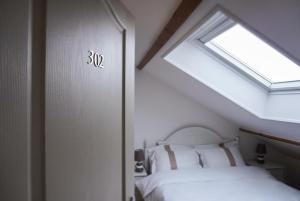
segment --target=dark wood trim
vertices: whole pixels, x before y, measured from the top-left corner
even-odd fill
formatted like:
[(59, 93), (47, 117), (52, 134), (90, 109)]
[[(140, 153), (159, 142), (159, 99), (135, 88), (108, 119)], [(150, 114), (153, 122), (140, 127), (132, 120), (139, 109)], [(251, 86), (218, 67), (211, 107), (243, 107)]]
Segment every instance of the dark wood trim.
[(267, 134), (251, 130), (251, 129), (240, 128), (239, 130), (245, 132), (255, 135), (262, 137), (268, 138), (269, 139), (278, 141), (294, 145), (299, 146), (300, 146), (300, 142), (287, 139), (274, 136), (270, 134)]
[(181, 4), (179, 6), (174, 13), (171, 18), (162, 31), (151, 47), (141, 61), (137, 66), (138, 69), (142, 70), (145, 66), (168, 41), (178, 29), (186, 20), (194, 10), (202, 1), (203, 0), (182, 0)]

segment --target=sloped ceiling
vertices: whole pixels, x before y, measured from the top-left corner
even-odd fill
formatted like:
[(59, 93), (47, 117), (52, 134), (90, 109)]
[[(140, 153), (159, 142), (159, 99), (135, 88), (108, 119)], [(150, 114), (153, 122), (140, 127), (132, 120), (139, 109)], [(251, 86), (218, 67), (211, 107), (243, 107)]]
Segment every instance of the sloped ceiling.
[(126, 7), (131, 11), (135, 18), (136, 30), (136, 64), (138, 64), (146, 53), (148, 49), (152, 44), (155, 40), (178, 6), (181, 2), (181, 0), (121, 0)]
[[(163, 58), (167, 51), (171, 48), (205, 16), (217, 5), (224, 7), (261, 33), (267, 36), (272, 40), (277, 42), (283, 49), (299, 59), (300, 53), (300, 42), (299, 38), (300, 32), (300, 24), (297, 19), (300, 19), (300, 1), (294, 0), (281, 1), (273, 0), (267, 0), (263, 1), (257, 0), (248, 1), (232, 0), (204, 0), (200, 5), (171, 39), (151, 61), (147, 64), (143, 70), (162, 80), (166, 83), (187, 96), (196, 100), (203, 105), (224, 117), (234, 122), (239, 126), (246, 127), (270, 133), (276, 136), (287, 138), (300, 141), (300, 125), (295, 123), (291, 123), (267, 120), (263, 120), (250, 113), (202, 83), (165, 61)], [(140, 61), (142, 57), (145, 53), (177, 7), (180, 1), (176, 0), (122, 0), (123, 2), (136, 18), (136, 62)], [(300, 103), (299, 108), (300, 113)]]

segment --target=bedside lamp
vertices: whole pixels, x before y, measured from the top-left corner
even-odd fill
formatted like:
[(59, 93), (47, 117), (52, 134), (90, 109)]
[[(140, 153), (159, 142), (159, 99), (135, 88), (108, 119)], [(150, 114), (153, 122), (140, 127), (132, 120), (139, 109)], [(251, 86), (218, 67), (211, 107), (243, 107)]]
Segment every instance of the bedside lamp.
[(137, 172), (143, 172), (143, 163), (145, 159), (144, 151), (141, 149), (137, 149), (136, 151), (135, 149), (134, 156), (134, 160), (136, 161), (135, 170)]
[(264, 144), (257, 144), (256, 150), (257, 156), (257, 163), (264, 164), (264, 157), (267, 152), (266, 145)]

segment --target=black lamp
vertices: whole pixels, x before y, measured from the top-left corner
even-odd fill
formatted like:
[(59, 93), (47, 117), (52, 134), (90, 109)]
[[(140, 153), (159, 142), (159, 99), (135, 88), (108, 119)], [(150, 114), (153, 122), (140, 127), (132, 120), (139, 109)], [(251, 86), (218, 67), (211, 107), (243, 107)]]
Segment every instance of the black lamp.
[(267, 152), (266, 145), (261, 143), (259, 145), (258, 143), (256, 148), (257, 158), (257, 163), (264, 164), (264, 157)]
[(137, 149), (136, 151), (135, 149), (134, 156), (134, 160), (136, 161), (135, 170), (137, 172), (143, 172), (143, 163), (145, 159), (145, 157), (143, 149)]

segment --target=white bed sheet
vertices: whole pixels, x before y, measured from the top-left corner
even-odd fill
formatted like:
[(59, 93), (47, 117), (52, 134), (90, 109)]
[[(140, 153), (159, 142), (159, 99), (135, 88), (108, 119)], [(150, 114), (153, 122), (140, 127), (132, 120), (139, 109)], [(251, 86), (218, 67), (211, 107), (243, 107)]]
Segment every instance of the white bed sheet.
[(136, 185), (146, 201), (300, 201), (300, 191), (290, 187), (275, 179), (265, 170), (255, 167), (230, 167), (228, 168), (202, 168), (160, 172), (156, 173), (136, 182)]

